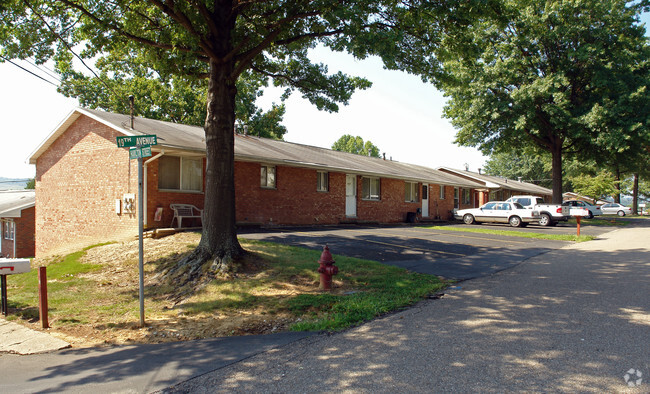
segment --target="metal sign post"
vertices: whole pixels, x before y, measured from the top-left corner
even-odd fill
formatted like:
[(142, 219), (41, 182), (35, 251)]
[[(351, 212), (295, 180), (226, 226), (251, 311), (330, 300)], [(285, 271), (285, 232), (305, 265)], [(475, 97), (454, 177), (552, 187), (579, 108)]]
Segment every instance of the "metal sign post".
[(140, 327), (145, 327), (144, 304), (144, 281), (143, 236), (144, 202), (143, 197), (144, 193), (143, 176), (143, 158), (152, 156), (151, 145), (157, 145), (157, 135), (144, 135), (142, 136), (121, 136), (117, 137), (117, 146), (121, 148), (129, 148), (129, 159), (137, 159), (138, 173), (138, 215), (139, 261), (138, 267), (139, 269), (139, 298), (140, 320)]
[(138, 212), (139, 234), (139, 292), (140, 314), (140, 326), (145, 328), (144, 305), (144, 288), (143, 255), (143, 160), (141, 156), (137, 161), (138, 165)]

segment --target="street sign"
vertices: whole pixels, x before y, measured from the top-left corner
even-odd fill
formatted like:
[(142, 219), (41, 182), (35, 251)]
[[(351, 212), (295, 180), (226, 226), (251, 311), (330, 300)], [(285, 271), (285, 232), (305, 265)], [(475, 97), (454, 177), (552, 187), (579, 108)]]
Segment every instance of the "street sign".
[(152, 156), (151, 147), (149, 146), (142, 146), (144, 147), (140, 147), (130, 148), (129, 153), (130, 160), (131, 159), (135, 159), (148, 157)]
[(121, 148), (128, 147), (144, 146), (157, 145), (157, 135), (143, 135), (141, 136), (120, 136), (116, 137), (117, 139), (117, 146)]

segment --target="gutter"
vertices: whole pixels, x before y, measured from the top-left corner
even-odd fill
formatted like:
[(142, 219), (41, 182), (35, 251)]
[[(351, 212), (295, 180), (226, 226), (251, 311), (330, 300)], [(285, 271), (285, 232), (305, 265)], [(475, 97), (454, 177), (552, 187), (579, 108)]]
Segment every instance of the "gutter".
[(156, 160), (165, 154), (164, 150), (161, 150), (158, 154), (145, 161), (143, 165), (144, 169), (144, 178), (143, 183), (144, 181), (143, 190), (143, 225), (146, 229), (148, 223), (147, 206), (147, 192), (148, 188), (147, 177), (147, 165), (152, 162)]

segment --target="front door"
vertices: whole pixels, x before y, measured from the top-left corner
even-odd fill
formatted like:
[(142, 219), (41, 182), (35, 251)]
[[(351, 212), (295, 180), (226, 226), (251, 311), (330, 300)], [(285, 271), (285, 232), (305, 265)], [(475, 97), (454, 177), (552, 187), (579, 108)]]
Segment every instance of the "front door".
[(356, 175), (346, 174), (346, 217), (356, 217), (357, 214), (356, 209), (357, 184), (356, 179)]
[(428, 184), (423, 184), (422, 187), (422, 217), (428, 217), (429, 215), (429, 200), (428, 196), (429, 186)]

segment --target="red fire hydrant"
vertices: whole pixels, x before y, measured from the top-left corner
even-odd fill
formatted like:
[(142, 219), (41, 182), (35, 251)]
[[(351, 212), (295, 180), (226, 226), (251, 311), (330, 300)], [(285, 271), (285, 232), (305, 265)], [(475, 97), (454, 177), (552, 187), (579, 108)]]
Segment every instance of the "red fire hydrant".
[(334, 265), (335, 262), (333, 261), (332, 256), (327, 245), (326, 245), (323, 250), (322, 254), (319, 260), (320, 267), (317, 269), (320, 274), (320, 283), (319, 290), (331, 290), (332, 276), (338, 274), (338, 267)]

